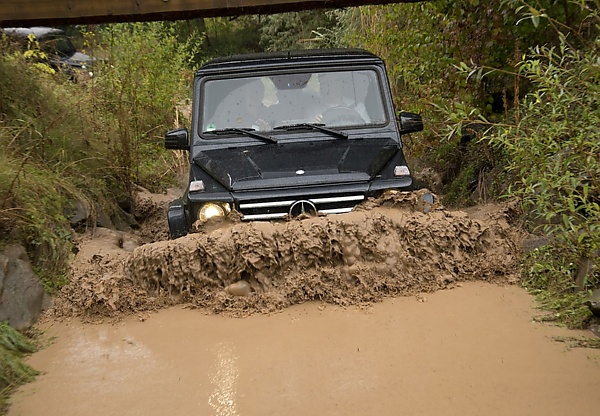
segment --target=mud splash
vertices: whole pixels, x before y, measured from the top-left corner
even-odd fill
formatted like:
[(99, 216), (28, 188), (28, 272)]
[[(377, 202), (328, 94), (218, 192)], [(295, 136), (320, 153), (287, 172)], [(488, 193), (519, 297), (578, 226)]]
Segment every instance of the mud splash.
[(52, 311), (54, 316), (110, 316), (153, 309), (180, 303), (239, 316), (260, 312), (271, 312), (299, 303), (316, 300), (339, 305), (349, 305), (378, 301), (387, 296), (411, 295), (451, 287), (459, 282), (476, 280), (505, 282), (513, 280), (518, 260), (517, 234), (507, 222), (508, 208), (496, 209), (481, 218), (459, 211), (449, 211), (436, 206), (427, 214), (422, 212), (415, 194), (394, 192), (368, 202), (349, 214), (280, 222), (235, 223), (208, 232), (192, 234), (175, 240), (140, 245), (127, 252), (115, 244), (112, 250), (109, 243), (103, 246), (105, 253), (97, 253), (75, 264), (70, 283), (63, 290)]

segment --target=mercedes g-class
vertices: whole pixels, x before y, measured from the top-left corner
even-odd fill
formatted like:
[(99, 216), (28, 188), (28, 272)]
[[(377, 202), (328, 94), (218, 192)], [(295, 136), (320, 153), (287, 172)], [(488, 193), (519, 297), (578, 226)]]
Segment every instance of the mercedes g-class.
[(368, 198), (390, 189), (409, 191), (416, 188), (402, 149), (401, 135), (423, 130), (422, 118), (416, 114), (401, 112), (397, 120), (384, 63), (380, 58), (364, 50), (312, 50), (242, 55), (213, 60), (198, 70), (194, 78), (191, 129), (180, 128), (166, 133), (165, 148), (189, 151), (190, 168), (188, 186), (183, 196), (171, 203), (168, 212), (170, 235), (175, 238), (188, 234), (197, 220), (203, 222), (214, 217), (225, 217), (236, 210), (243, 220), (264, 220), (283, 219), (301, 215), (319, 215), (344, 213)]

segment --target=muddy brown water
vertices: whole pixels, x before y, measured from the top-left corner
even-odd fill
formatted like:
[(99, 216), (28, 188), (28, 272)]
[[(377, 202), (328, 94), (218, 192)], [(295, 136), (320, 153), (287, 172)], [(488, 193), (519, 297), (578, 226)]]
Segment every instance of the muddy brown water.
[(438, 205), (425, 215), (415, 193), (393, 193), (366, 202), (349, 214), (278, 222), (215, 224), (173, 241), (166, 240), (164, 207), (169, 195), (158, 205), (155, 195), (145, 194), (137, 205), (148, 219), (135, 235), (103, 229), (91, 230), (77, 239), (79, 252), (73, 261), (68, 282), (39, 326), (54, 344), (30, 357), (30, 365), (44, 373), (35, 382), (22, 387), (13, 398), (9, 416), (204, 415), (539, 415), (597, 414), (600, 407), (600, 352), (596, 350), (569, 350), (551, 338), (574, 333), (533, 322), (532, 298), (513, 284), (518, 278), (521, 232), (511, 224), (511, 206), (485, 205), (466, 212), (447, 210)]
[(45, 337), (57, 337), (49, 347), (33, 355), (28, 362), (43, 373), (36, 381), (21, 388), (14, 396), (8, 416), (207, 415), (317, 415), (594, 415), (600, 407), (600, 350), (569, 349), (551, 338), (576, 333), (532, 321), (535, 311), (532, 298), (517, 286), (470, 282), (455, 288), (417, 296), (389, 298), (369, 306), (343, 307), (317, 302), (292, 306), (278, 313), (235, 318), (177, 306), (139, 317), (134, 315), (116, 323), (84, 324), (77, 319), (46, 324)]

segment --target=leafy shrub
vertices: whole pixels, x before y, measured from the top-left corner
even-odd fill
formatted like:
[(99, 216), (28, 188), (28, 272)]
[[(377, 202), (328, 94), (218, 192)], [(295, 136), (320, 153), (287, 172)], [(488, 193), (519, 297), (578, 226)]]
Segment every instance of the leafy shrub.
[[(454, 169), (459, 165), (473, 172), (479, 182), (480, 173), (500, 172), (500, 156), (488, 151), (484, 166), (467, 154), (456, 164), (456, 152), (462, 149), (460, 129), (449, 137), (446, 128), (448, 124), (467, 123), (475, 118), (501, 123), (526, 91), (527, 81), (513, 75), (515, 66), (521, 59), (522, 52), (539, 44), (558, 45), (560, 40), (554, 27), (564, 28), (570, 24), (590, 28), (584, 8), (597, 2), (557, 2), (550, 0), (537, 0), (534, 8), (520, 0), (504, 0), (500, 2), (492, 0), (436, 0), (429, 2), (360, 7), (334, 12), (338, 22), (338, 36), (348, 45), (366, 48), (381, 56), (386, 60), (396, 108), (421, 113), (426, 121), (426, 130), (415, 139), (408, 138), (408, 154), (414, 164), (432, 167), (444, 177), (445, 191), (453, 192), (452, 202), (459, 204), (470, 203), (469, 190), (459, 188), (470, 183), (465, 179), (470, 173)], [(462, 61), (477, 69), (474, 73), (482, 76), (461, 77), (457, 69)], [(439, 149), (451, 143), (452, 151), (445, 156)], [(555, 23), (550, 23), (544, 16), (553, 16)], [(529, 11), (528, 17), (515, 12)], [(483, 155), (486, 149), (479, 149)]]
[(279, 50), (321, 48), (335, 46), (329, 38), (333, 33), (331, 30), (335, 23), (335, 18), (333, 13), (320, 10), (307, 10), (305, 11), (268, 15), (263, 17), (260, 26), (260, 46), (265, 50), (275, 51)]
[[(514, 123), (500, 125), (488, 141), (505, 154), (506, 168), (514, 179), (508, 195), (519, 198), (534, 230), (542, 232), (552, 238), (550, 245), (527, 259), (524, 271), (524, 283), (541, 294), (545, 305), (560, 311), (560, 319), (572, 326), (580, 326), (588, 315), (582, 313), (586, 290), (599, 284), (600, 250), (600, 102), (600, 63), (598, 56), (600, 45), (597, 41), (585, 42), (585, 37), (578, 37), (579, 47), (575, 47), (572, 40), (559, 30), (559, 45), (534, 46), (518, 65), (518, 75), (525, 78), (532, 86), (514, 113)], [(588, 24), (593, 20), (597, 33), (600, 28), (600, 17), (597, 10), (591, 10), (586, 19)], [(539, 12), (528, 10), (526, 16), (544, 18), (555, 24), (553, 19)]]
[[(156, 190), (162, 174), (169, 169), (171, 153), (164, 152), (163, 133), (174, 125), (176, 106), (191, 95), (190, 65), (194, 57), (193, 51), (199, 46), (192, 43), (191, 36), (186, 42), (178, 39), (173, 25), (160, 22), (109, 25), (100, 35), (106, 44), (107, 65), (104, 65), (95, 87), (99, 106), (106, 121), (116, 126), (116, 134), (108, 139), (108, 144), (115, 158), (113, 162), (118, 169), (117, 178), (130, 189), (134, 182)], [(163, 153), (168, 156), (160, 157)]]
[(88, 124), (84, 123), (86, 103), (83, 87), (68, 82), (58, 74), (52, 75), (29, 64), (20, 52), (10, 52), (0, 54), (0, 142), (3, 149), (0, 159), (0, 227), (3, 242), (11, 240), (23, 243), (37, 266), (49, 275), (63, 273), (71, 252), (70, 229), (66, 211), (70, 201), (95, 199), (102, 202), (107, 194), (104, 187), (92, 186), (95, 181), (94, 177), (104, 175), (99, 168), (103, 146), (101, 140), (92, 140), (99, 135)]
[[(585, 302), (589, 296), (589, 292), (579, 290), (573, 277), (577, 270), (577, 260), (569, 250), (551, 245), (546, 245), (535, 249), (524, 257), (521, 275), (521, 283), (528, 291), (536, 296), (542, 308), (553, 312), (553, 315), (545, 319), (561, 322), (572, 328), (583, 328), (592, 315)], [(589, 282), (593, 284), (599, 282)]]
[(7, 407), (6, 399), (10, 390), (19, 385), (33, 380), (38, 372), (23, 362), (22, 358), (24, 354), (32, 353), (36, 351), (36, 347), (28, 338), (17, 331), (5, 322), (0, 322), (0, 414), (3, 414)]

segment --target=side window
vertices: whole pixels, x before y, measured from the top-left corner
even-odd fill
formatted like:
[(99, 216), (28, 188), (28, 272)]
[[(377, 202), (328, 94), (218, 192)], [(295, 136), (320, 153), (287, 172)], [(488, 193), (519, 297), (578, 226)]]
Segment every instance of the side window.
[(55, 45), (57, 54), (63, 57), (67, 58), (72, 56), (76, 52), (75, 48), (69, 38), (65, 37), (57, 37)]

